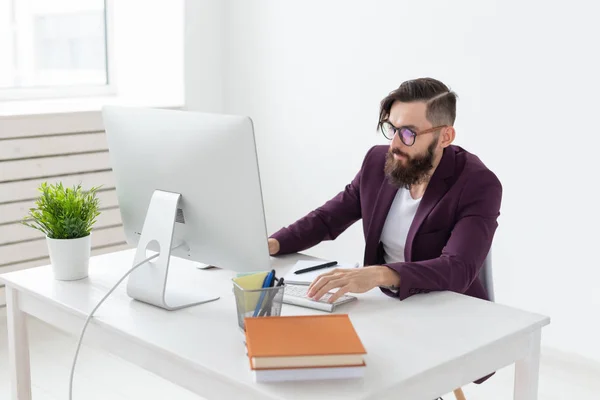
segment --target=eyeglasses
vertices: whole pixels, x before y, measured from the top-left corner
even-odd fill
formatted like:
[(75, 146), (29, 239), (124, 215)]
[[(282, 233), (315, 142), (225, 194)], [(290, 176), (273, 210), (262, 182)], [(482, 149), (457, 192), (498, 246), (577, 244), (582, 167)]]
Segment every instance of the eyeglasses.
[(438, 126), (418, 132), (416, 132), (410, 128), (406, 127), (396, 127), (388, 121), (383, 121), (380, 126), (380, 128), (383, 134), (387, 139), (392, 140), (397, 132), (401, 140), (406, 146), (412, 146), (414, 143), (417, 135), (421, 135), (426, 133), (430, 133), (445, 127), (447, 127), (447, 125)]

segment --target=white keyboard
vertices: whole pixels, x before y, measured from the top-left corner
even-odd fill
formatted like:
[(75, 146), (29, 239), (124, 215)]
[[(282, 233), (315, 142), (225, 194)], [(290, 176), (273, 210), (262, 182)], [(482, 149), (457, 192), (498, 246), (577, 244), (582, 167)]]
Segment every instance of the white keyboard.
[(357, 298), (353, 296), (347, 295), (342, 296), (332, 304), (328, 303), (329, 298), (331, 297), (333, 293), (328, 293), (323, 296), (317, 302), (307, 296), (307, 293), (309, 286), (303, 285), (292, 285), (286, 284), (285, 287), (283, 299), (283, 303), (295, 305), (330, 312), (332, 312), (337, 306), (356, 300)]

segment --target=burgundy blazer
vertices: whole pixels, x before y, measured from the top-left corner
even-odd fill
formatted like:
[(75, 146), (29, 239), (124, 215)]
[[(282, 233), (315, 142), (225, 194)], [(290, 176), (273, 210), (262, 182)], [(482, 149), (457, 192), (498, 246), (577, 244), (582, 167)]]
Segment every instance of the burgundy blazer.
[(384, 172), (384, 163), (389, 146), (375, 146), (368, 151), (359, 172), (345, 189), (323, 205), (291, 225), (280, 230), (271, 236), (280, 242), (280, 255), (302, 251), (326, 240), (332, 240), (361, 218), (365, 239), (364, 265), (386, 265), (399, 273), (401, 281), (399, 292), (381, 289), (386, 294), (404, 299), (414, 294), (445, 290), (456, 292), (483, 299), (489, 299), (487, 292), (479, 278), (479, 272), (490, 249), (500, 213), (502, 186), (494, 173), (487, 168), (478, 157), (457, 146), (451, 145), (445, 149), (442, 158), (427, 187), (408, 233), (405, 250), (405, 262), (385, 264), (380, 240), (383, 226), (397, 190), (388, 182)]

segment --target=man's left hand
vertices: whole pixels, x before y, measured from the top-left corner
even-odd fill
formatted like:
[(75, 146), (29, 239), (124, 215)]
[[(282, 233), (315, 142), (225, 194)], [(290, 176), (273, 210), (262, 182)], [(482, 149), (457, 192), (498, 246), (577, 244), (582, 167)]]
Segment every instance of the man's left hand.
[(329, 291), (338, 288), (337, 292), (331, 295), (329, 299), (329, 303), (333, 303), (343, 295), (347, 293), (363, 293), (380, 286), (392, 286), (399, 287), (400, 283), (400, 276), (393, 270), (386, 266), (370, 266), (354, 269), (335, 269), (331, 271), (320, 275), (313, 281), (308, 290), (308, 297), (318, 300)]

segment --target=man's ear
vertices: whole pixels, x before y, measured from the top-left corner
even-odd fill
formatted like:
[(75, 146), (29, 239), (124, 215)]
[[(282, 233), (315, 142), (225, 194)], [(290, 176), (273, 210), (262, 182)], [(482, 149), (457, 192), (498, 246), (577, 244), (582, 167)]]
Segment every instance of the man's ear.
[(448, 147), (454, 141), (456, 133), (454, 127), (450, 126), (443, 128), (442, 129), (440, 136), (440, 140), (439, 142), (443, 149), (444, 148)]

